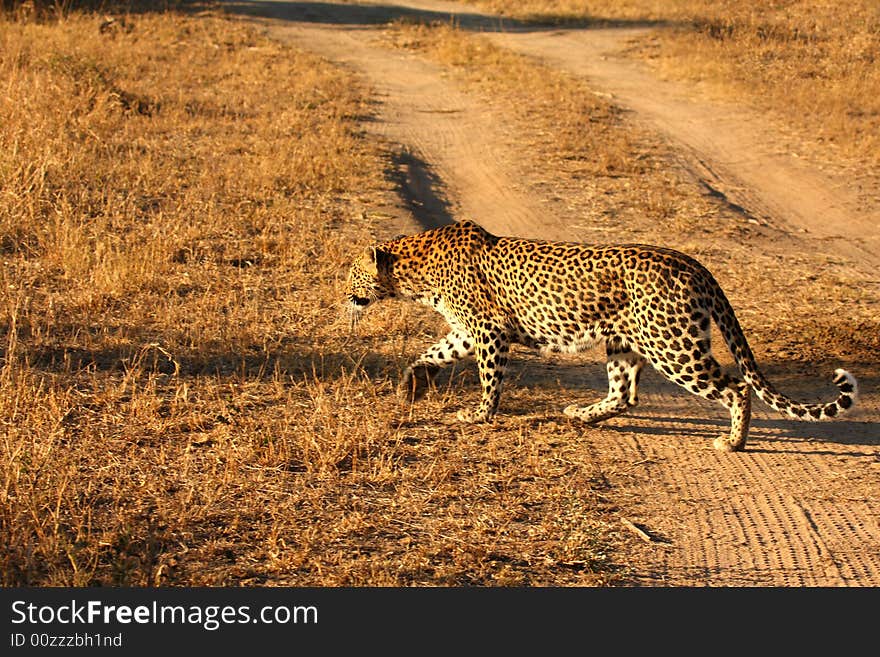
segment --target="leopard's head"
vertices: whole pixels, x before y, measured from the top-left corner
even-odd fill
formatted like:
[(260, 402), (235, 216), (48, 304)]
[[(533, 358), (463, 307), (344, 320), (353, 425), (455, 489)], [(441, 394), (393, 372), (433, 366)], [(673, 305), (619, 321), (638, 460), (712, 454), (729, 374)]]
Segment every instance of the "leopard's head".
[(355, 328), (364, 310), (371, 304), (382, 299), (396, 296), (396, 288), (392, 274), (391, 267), (394, 256), (390, 253), (377, 246), (370, 246), (352, 264), (349, 271), (345, 295), (350, 327)]

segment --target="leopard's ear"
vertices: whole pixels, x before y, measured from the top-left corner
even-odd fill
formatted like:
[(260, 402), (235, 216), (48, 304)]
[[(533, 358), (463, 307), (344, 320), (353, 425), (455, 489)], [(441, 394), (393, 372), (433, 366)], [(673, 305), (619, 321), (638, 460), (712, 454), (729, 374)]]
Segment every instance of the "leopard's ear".
[(362, 255), (362, 260), (365, 271), (371, 276), (378, 276), (378, 265), (377, 260), (379, 259), (377, 246), (369, 246)]
[(363, 256), (366, 271), (373, 276), (377, 276), (380, 269), (388, 266), (393, 258), (392, 254), (376, 246), (369, 246), (366, 250)]

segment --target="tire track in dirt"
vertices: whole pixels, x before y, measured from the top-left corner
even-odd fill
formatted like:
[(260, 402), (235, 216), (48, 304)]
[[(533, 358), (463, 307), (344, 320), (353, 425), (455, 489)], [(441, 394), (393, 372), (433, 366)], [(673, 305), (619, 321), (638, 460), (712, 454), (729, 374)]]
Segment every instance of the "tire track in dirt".
[(642, 27), (535, 29), (501, 17), (481, 17), (466, 6), (444, 0), (406, 0), (395, 4), (430, 17), (454, 17), (468, 29), (484, 31), (489, 41), (588, 79), (592, 87), (617, 105), (632, 112), (636, 121), (659, 133), (674, 144), (686, 169), (712, 193), (721, 196), (749, 217), (797, 233), (806, 233), (820, 243), (816, 248), (837, 253), (862, 265), (863, 270), (875, 278), (880, 262), (880, 207), (861, 197), (851, 179), (817, 170), (792, 153), (766, 116), (732, 103), (696, 98), (686, 85), (660, 80), (638, 62), (622, 57), (620, 51), (632, 40), (644, 37), (652, 28)]
[[(756, 403), (749, 452), (723, 455), (710, 448), (711, 439), (726, 429), (728, 419), (719, 408), (680, 391), (651, 373), (646, 378), (642, 405), (632, 414), (584, 431), (584, 442), (613, 488), (622, 513), (661, 540), (646, 543), (633, 539), (620, 559), (634, 568), (627, 581), (634, 585), (803, 586), (880, 585), (880, 516), (876, 484), (880, 470), (880, 404), (874, 391), (866, 391), (861, 408), (845, 421), (818, 425), (785, 421)], [(384, 5), (385, 14), (369, 13), (369, 20), (353, 18), (351, 4), (263, 2), (259, 9), (285, 21), (270, 23), (273, 34), (358, 70), (376, 90), (380, 108), (369, 128), (398, 149), (402, 188), (417, 219), (424, 227), (469, 215), (496, 233), (559, 239), (576, 237), (560, 218), (566, 212), (516, 186), (511, 151), (505, 149), (503, 136), (481, 104), (444, 78), (442, 69), (412, 55), (381, 47), (370, 28), (394, 17), (394, 6)], [(604, 366), (588, 357), (582, 360), (585, 374), (570, 382), (573, 391), (605, 388)], [(408, 2), (439, 14), (450, 9), (450, 3)], [(828, 382), (796, 382), (814, 393)], [(341, 7), (349, 14), (343, 25), (332, 13)], [(595, 47), (581, 51), (583, 57), (593, 56)], [(542, 377), (537, 365), (527, 376)], [(304, 7), (313, 13), (302, 23)]]
[[(644, 402), (631, 416), (609, 421), (590, 445), (597, 460), (604, 464), (607, 480), (621, 496), (620, 503), (630, 519), (660, 539), (649, 545), (633, 541), (627, 561), (636, 568), (630, 581), (634, 585), (807, 586), (876, 585), (880, 580), (880, 544), (875, 483), (878, 470), (876, 439), (867, 438), (848, 448), (820, 437), (810, 430), (819, 425), (800, 425), (779, 419), (761, 407), (754, 410), (750, 451), (732, 455), (718, 453), (708, 447), (708, 441), (723, 430), (727, 422), (713, 405), (684, 396), (660, 382), (645, 385)], [(861, 434), (867, 425), (851, 422), (837, 424), (837, 430)]]
[[(279, 2), (260, 5), (271, 9), (270, 15), (291, 19), (283, 23), (270, 23), (270, 30), (276, 37), (290, 41), (366, 75), (379, 101), (379, 121), (370, 124), (369, 129), (396, 150), (401, 191), (421, 228), (432, 228), (455, 219), (474, 218), (491, 231), (537, 237), (550, 235), (559, 240), (566, 234), (565, 226), (546, 213), (545, 207), (533, 198), (520, 192), (506, 164), (511, 156), (503, 149), (504, 138), (487, 118), (481, 104), (444, 79), (441, 68), (420, 59), (413, 54), (384, 48), (376, 44), (376, 31), (360, 26), (334, 24), (333, 5), (315, 2), (306, 23), (297, 21), (303, 5), (312, 4)], [(365, 18), (346, 19), (375, 21), (375, 14), (367, 13)], [(350, 12), (352, 6), (341, 6)]]
[(488, 35), (494, 43), (538, 58), (587, 79), (620, 106), (633, 112), (638, 121), (658, 131), (674, 144), (689, 172), (707, 187), (750, 216), (792, 232), (805, 232), (819, 242), (818, 249), (835, 252), (862, 264), (864, 270), (875, 275), (880, 262), (880, 209), (865, 205), (849, 179), (818, 171), (791, 154), (767, 118), (736, 104), (698, 99), (684, 85), (659, 80), (638, 63), (619, 56), (626, 42), (644, 36), (649, 30), (640, 28), (551, 31), (518, 31), (498, 32)]

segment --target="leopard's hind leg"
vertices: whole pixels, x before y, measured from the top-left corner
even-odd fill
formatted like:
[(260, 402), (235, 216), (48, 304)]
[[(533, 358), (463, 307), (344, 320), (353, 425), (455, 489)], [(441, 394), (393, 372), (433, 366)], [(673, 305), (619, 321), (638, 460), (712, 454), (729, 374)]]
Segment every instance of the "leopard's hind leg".
[(706, 355), (701, 361), (704, 374), (694, 379), (682, 380), (682, 373), (674, 373), (668, 378), (701, 397), (721, 403), (730, 413), (731, 422), (729, 434), (720, 436), (713, 441), (713, 446), (720, 451), (741, 451), (745, 449), (751, 418), (751, 387), (738, 377), (722, 373), (720, 366), (713, 357)]
[(642, 356), (634, 351), (620, 339), (612, 338), (607, 341), (606, 346), (607, 361), (606, 366), (609, 384), (608, 395), (600, 401), (586, 406), (570, 405), (563, 410), (566, 416), (590, 423), (597, 423), (620, 414), (638, 403), (637, 389), (642, 369), (646, 361)]
[(723, 451), (744, 451), (748, 434), (751, 415), (751, 388), (746, 382), (734, 375), (723, 373), (720, 365), (711, 354), (707, 341), (698, 341), (697, 345), (689, 355), (688, 365), (683, 369), (681, 364), (663, 357), (663, 352), (655, 352), (649, 347), (646, 351), (649, 361), (670, 380), (699, 396), (722, 404), (730, 414), (731, 422), (729, 434), (720, 436), (714, 440), (713, 445), (716, 449)]

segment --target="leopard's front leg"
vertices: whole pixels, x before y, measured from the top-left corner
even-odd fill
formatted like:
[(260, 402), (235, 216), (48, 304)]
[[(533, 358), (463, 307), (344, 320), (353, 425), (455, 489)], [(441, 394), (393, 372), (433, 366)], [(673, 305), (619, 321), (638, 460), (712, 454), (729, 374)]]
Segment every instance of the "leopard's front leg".
[(446, 337), (430, 347), (409, 366), (404, 372), (403, 377), (398, 389), (398, 394), (405, 400), (412, 403), (422, 398), (426, 393), (439, 369), (447, 366), (473, 353), (475, 344), (469, 333), (463, 330), (452, 330)]
[(483, 331), (475, 331), (475, 338), (476, 342), (474, 352), (478, 367), (482, 394), (480, 403), (475, 411), (462, 409), (456, 414), (459, 421), (471, 423), (486, 422), (492, 419), (496, 412), (499, 404), (504, 374), (508, 360), (509, 346), (509, 339), (501, 329), (491, 328)]

